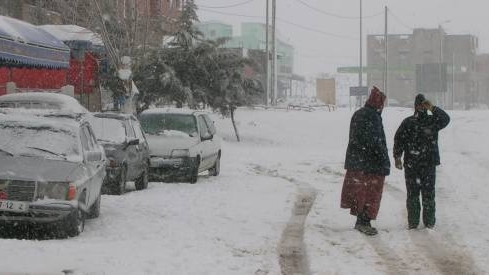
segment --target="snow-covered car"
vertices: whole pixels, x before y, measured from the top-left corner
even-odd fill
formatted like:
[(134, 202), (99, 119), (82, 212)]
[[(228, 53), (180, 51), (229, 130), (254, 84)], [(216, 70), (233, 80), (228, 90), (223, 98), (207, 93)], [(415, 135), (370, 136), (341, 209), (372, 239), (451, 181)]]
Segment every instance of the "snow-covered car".
[(135, 181), (135, 186), (137, 190), (146, 189), (148, 185), (149, 167), (149, 146), (143, 133), (139, 122), (134, 115), (117, 113), (96, 113), (90, 120), (93, 129), (98, 141), (104, 148), (107, 158), (107, 164), (106, 169), (107, 175), (102, 187), (103, 193), (119, 195), (125, 193), (126, 181)]
[(89, 111), (84, 107), (73, 97), (63, 94), (48, 92), (26, 92), (24, 93), (14, 93), (0, 96), (0, 108), (15, 108), (34, 109), (57, 110), (62, 112), (66, 112), (80, 114), (85, 114)]
[(85, 217), (92, 218), (98, 217), (100, 211), (101, 189), (102, 183), (105, 176), (105, 153), (97, 142), (88, 121), (70, 118), (33, 116), (24, 114), (0, 114), (0, 224), (4, 225), (31, 224), (53, 224), (68, 236), (75, 236), (84, 230)]
[(221, 138), (216, 135), (216, 130), (213, 122), (207, 113), (189, 110), (156, 108), (145, 111), (141, 113), (139, 118), (143, 129), (147, 136), (150, 150), (150, 178), (165, 180), (172, 177), (183, 177), (191, 183), (197, 183), (198, 173), (208, 170), (210, 175), (215, 176), (219, 175), (220, 171), (221, 145)]

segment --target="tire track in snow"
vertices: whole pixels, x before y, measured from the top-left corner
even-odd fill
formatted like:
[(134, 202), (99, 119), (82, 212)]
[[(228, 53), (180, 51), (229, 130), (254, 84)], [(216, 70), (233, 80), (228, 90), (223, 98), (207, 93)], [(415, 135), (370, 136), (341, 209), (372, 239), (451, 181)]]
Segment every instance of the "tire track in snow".
[(281, 240), (278, 246), (279, 262), (282, 275), (299, 275), (310, 274), (308, 260), (306, 250), (303, 239), (304, 239), (305, 223), (307, 217), (314, 203), (316, 196), (316, 190), (306, 183), (301, 183), (294, 178), (280, 175), (277, 170), (271, 170), (259, 165), (253, 164), (252, 169), (255, 173), (272, 177), (280, 178), (297, 185), (299, 187), (294, 206), (292, 212), (291, 217), (282, 233)]

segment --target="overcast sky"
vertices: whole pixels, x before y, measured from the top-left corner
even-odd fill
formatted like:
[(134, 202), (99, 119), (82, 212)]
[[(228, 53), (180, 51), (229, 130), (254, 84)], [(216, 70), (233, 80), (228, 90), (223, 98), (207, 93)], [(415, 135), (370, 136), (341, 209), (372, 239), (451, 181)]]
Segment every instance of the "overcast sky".
[[(320, 73), (334, 73), (339, 66), (357, 66), (359, 54), (359, 6), (360, 0), (277, 0), (277, 26), (282, 38), (295, 47), (295, 72), (307, 76), (314, 76)], [(378, 34), (384, 32), (384, 15), (380, 14), (386, 5), (391, 11), (389, 18), (389, 33), (412, 33), (412, 28), (424, 27), (429, 28), (435, 28), (441, 23), (448, 34), (470, 33), (479, 37), (479, 52), (489, 52), (489, 0), (363, 0), (364, 16), (369, 17), (364, 19), (364, 35), (373, 33)], [(235, 25), (234, 31), (239, 34), (239, 26), (241, 22), (265, 22), (265, 0), (195, 0), (199, 8), (198, 13), (201, 21), (217, 20)], [(245, 17), (223, 14), (228, 13), (244, 15), (252, 17)], [(224, 7), (241, 3), (246, 3), (235, 7)], [(330, 13), (347, 19), (328, 15), (324, 13)], [(315, 7), (318, 11), (306, 6)], [(367, 16), (379, 14), (373, 17)]]

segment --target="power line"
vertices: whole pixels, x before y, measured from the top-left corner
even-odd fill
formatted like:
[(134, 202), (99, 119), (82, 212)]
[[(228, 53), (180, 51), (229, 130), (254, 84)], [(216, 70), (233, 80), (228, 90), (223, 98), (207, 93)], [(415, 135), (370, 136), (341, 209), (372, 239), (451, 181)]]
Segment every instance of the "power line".
[(246, 1), (245, 1), (229, 5), (221, 6), (214, 6), (198, 5), (199, 7), (208, 8), (220, 9), (231, 8), (240, 6), (245, 5), (249, 3), (255, 1), (253, 0), (248, 0)]
[(412, 31), (414, 30), (414, 28), (406, 24), (397, 16), (393, 13), (391, 9), (389, 9), (388, 12), (392, 15), (395, 20), (396, 18), (396, 21), (404, 27)]
[[(301, 29), (313, 32), (327, 36), (333, 37), (341, 39), (352, 40), (358, 40), (358, 38), (330, 33), (326, 32), (316, 29), (298, 24), (284, 19), (278, 18), (277, 19), (277, 20), (282, 22), (283, 23), (291, 25)], [(199, 10), (201, 10), (207, 12), (220, 14), (227, 15), (242, 17), (251, 18), (255, 18), (264, 19), (264, 17), (262, 16), (256, 16), (239, 14), (227, 12), (217, 11), (203, 8)]]
[[(317, 8), (301, 0), (294, 0), (302, 5), (309, 8), (319, 13), (321, 13), (325, 15), (341, 19), (349, 19), (358, 20), (361, 18), (358, 16), (345, 16), (328, 12), (325, 11)], [(380, 11), (380, 12), (370, 15), (366, 16), (362, 16), (362, 18), (371, 18), (379, 16), (383, 14), (384, 12), (385, 11)]]

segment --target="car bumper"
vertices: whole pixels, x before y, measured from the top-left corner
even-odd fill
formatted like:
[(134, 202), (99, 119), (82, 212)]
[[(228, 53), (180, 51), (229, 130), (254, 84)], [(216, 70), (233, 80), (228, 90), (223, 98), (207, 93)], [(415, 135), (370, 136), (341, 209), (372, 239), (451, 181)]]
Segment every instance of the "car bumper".
[(34, 203), (30, 204), (28, 211), (24, 212), (18, 212), (0, 211), (0, 225), (10, 224), (29, 223), (51, 223), (64, 220), (68, 215), (76, 213), (78, 207), (76, 202), (57, 202), (55, 203), (48, 203), (44, 204)]
[(163, 180), (169, 177), (180, 176), (185, 176), (189, 175), (189, 171), (195, 169), (197, 159), (195, 157), (177, 158), (169, 158), (155, 157), (151, 157), (150, 162), (150, 179), (159, 179)]

